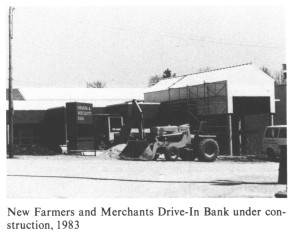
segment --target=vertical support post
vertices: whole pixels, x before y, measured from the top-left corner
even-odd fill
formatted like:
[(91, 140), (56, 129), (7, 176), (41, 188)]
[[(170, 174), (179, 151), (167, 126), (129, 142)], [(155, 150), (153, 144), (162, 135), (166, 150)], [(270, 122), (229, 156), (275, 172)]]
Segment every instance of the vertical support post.
[(209, 86), (207, 83), (207, 113), (209, 116), (210, 113), (210, 109), (209, 111), (210, 106), (209, 97)]
[(168, 123), (170, 126), (170, 120), (172, 117), (171, 118), (171, 113), (170, 98), (170, 88), (168, 88), (168, 101), (169, 99), (168, 104)]
[(12, 77), (12, 42), (11, 42), (13, 37), (12, 28), (12, 16), (14, 8), (10, 7), (9, 10), (9, 80), (9, 116), (8, 114), (9, 122), (9, 148), (8, 146), (9, 154), (9, 158), (13, 158), (14, 157), (13, 146), (14, 141), (13, 136), (13, 131), (14, 117), (13, 100), (13, 96)]
[(230, 113), (228, 116), (229, 132), (229, 151), (231, 156), (233, 156), (233, 148), (232, 133), (232, 116)]
[(203, 105), (204, 103), (203, 108), (203, 112), (206, 117), (206, 96), (205, 91), (206, 85), (204, 81), (203, 87), (203, 92), (204, 94), (203, 103), (204, 101)]
[(281, 156), (280, 160), (279, 169), (278, 183), (281, 184), (287, 184), (287, 145), (280, 145)]
[(271, 114), (270, 117), (270, 122), (271, 126), (274, 126), (274, 114)]
[(67, 125), (67, 120), (66, 111), (66, 107), (63, 109), (65, 109), (64, 112), (64, 121), (65, 133), (64, 137), (65, 135), (65, 138), (66, 150), (68, 154), (68, 137), (67, 133), (68, 135), (67, 130), (68, 132)]
[(239, 141), (239, 154), (242, 155), (242, 132), (241, 134), (242, 128), (242, 121), (241, 116), (238, 121), (238, 127), (239, 139), (238, 137)]
[(111, 135), (110, 137), (111, 131), (111, 120), (109, 115), (107, 119), (108, 127), (108, 133), (107, 137), (109, 138), (105, 138), (109, 141), (111, 140)]
[(245, 116), (242, 116), (241, 119), (241, 139), (242, 145), (241, 150), (242, 148), (242, 155), (247, 155), (247, 136), (245, 132), (246, 132), (245, 121)]

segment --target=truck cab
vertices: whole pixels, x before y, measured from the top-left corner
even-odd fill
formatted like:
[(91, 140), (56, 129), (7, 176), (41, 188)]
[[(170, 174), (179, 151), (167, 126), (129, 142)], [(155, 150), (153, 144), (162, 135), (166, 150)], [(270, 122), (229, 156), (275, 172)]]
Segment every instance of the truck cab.
[(287, 143), (287, 126), (285, 125), (277, 125), (273, 126), (270, 126), (266, 127), (263, 138), (263, 152), (267, 154), (269, 160), (277, 160), (280, 156), (280, 145), (283, 145)]

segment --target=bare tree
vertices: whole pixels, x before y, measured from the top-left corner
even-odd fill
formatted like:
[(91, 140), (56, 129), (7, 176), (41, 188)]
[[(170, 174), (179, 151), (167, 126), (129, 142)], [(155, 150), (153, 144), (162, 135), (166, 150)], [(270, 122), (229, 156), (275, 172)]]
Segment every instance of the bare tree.
[(101, 81), (97, 81), (99, 80), (92, 82), (91, 83), (87, 83), (87, 86), (85, 87), (90, 88), (104, 88), (106, 85), (107, 84)]
[(197, 73), (201, 73), (210, 71), (213, 69), (208, 66), (207, 67), (199, 68), (197, 71)]
[(282, 85), (287, 84), (286, 76), (285, 78), (284, 75), (282, 71), (277, 71), (279, 72), (275, 72), (274, 77), (276, 86), (277, 85)]
[(282, 71), (275, 71), (273, 74), (268, 68), (264, 66), (260, 68), (262, 71), (275, 80), (275, 84), (278, 85), (286, 84), (286, 77), (284, 77), (284, 75)]
[(149, 87), (153, 86), (159, 82), (162, 78), (157, 75), (153, 75), (155, 76), (151, 76), (149, 79), (149, 83), (148, 85)]
[(149, 83), (148, 85), (149, 87), (153, 86), (159, 82), (159, 81), (173, 77), (176, 77), (176, 73), (174, 73), (172, 74), (171, 70), (167, 68), (163, 73), (163, 75), (161, 76), (157, 75), (157, 74), (153, 76), (152, 75), (149, 79)]
[(274, 78), (271, 72), (267, 67), (264, 66), (260, 68), (262, 71), (272, 78)]

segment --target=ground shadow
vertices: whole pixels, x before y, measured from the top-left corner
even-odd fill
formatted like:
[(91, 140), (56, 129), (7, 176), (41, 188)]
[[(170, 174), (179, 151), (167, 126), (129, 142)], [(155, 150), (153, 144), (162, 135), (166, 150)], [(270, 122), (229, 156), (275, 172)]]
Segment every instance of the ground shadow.
[(38, 178), (48, 178), (69, 179), (83, 179), (88, 180), (107, 181), (111, 181), (128, 182), (132, 182), (153, 183), (169, 183), (190, 184), (198, 184), (202, 183), (205, 184), (209, 184), (217, 186), (225, 186), (246, 185), (276, 185), (279, 183), (275, 182), (249, 182), (241, 181), (225, 180), (203, 181), (193, 181), (167, 180), (155, 180), (133, 179), (113, 178), (109, 178), (87, 177), (65, 176), (43, 175), (6, 175), (9, 177), (17, 177)]

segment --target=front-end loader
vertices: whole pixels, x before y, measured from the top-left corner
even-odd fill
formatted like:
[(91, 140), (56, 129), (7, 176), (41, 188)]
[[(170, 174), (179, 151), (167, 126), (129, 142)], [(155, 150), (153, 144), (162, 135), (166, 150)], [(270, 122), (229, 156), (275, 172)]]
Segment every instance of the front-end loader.
[[(219, 154), (219, 147), (216, 140), (216, 135), (208, 135), (201, 133), (202, 130), (195, 131), (195, 133), (191, 135), (189, 124), (186, 124), (178, 126), (159, 126), (151, 128), (149, 136), (144, 136), (143, 119), (142, 111), (137, 102), (133, 99), (133, 107), (131, 119), (127, 125), (125, 125), (125, 130), (121, 129), (121, 142), (126, 139), (127, 133), (129, 134), (135, 120), (139, 119), (139, 123), (140, 138), (137, 140), (128, 140), (127, 144), (123, 151), (119, 154), (122, 159), (142, 160), (157, 160), (161, 154), (164, 154), (165, 160), (174, 161), (180, 157), (182, 160), (189, 161), (193, 160), (197, 158), (199, 161), (212, 162), (216, 160)], [(204, 123), (200, 123), (201, 127)]]

